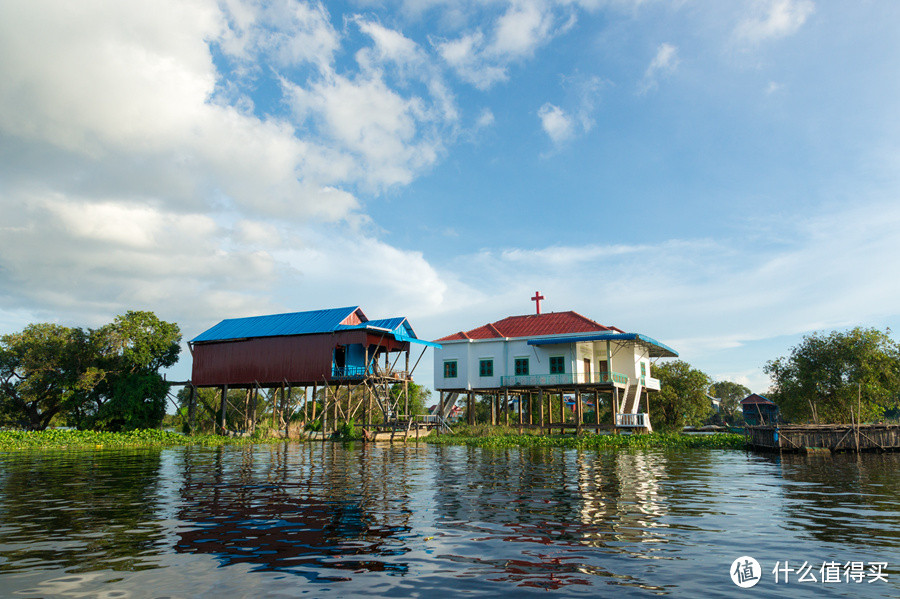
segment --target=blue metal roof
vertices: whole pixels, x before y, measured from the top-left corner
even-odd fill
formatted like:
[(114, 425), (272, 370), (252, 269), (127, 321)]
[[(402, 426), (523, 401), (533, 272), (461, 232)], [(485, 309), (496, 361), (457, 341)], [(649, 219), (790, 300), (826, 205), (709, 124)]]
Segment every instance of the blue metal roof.
[(574, 335), (563, 337), (552, 337), (528, 340), (527, 344), (537, 346), (541, 345), (564, 344), (591, 341), (636, 341), (649, 347), (651, 357), (678, 357), (678, 353), (673, 349), (659, 342), (654, 339), (638, 333), (589, 333), (587, 334)]
[(190, 342), (224, 341), (229, 340), (262, 337), (327, 333), (340, 330), (373, 330), (388, 331), (397, 341), (417, 343), (431, 347), (441, 348), (440, 344), (418, 339), (406, 317), (371, 320), (355, 325), (342, 325), (341, 322), (358, 310), (358, 306), (240, 318), (226, 319), (194, 338)]
[(414, 331), (408, 321), (405, 317), (395, 317), (387, 319), (372, 320), (356, 325), (341, 325), (337, 328), (341, 330), (360, 329), (390, 331), (393, 337), (397, 340), (403, 342), (410, 342), (437, 348), (441, 348), (440, 344), (434, 343), (429, 341), (418, 339)]
[(310, 334), (330, 332), (336, 330), (344, 319), (360, 308), (357, 306), (271, 315), (226, 319), (192, 339), (190, 342), (217, 341), (257, 337)]

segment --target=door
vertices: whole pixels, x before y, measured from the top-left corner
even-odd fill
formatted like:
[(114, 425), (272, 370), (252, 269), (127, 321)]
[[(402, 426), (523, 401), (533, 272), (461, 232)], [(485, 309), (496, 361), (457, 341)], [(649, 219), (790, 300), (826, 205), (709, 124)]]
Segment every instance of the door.
[(591, 376), (591, 359), (584, 359), (584, 382), (589, 383), (593, 382)]

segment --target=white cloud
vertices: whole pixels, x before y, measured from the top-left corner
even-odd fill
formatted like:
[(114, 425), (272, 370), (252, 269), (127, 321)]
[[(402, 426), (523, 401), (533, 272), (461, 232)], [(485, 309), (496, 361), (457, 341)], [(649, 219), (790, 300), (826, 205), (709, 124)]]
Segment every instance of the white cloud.
[(583, 133), (590, 131), (594, 125), (594, 114), (601, 90), (606, 83), (597, 77), (590, 77), (586, 78), (579, 75), (563, 78), (563, 85), (569, 97), (569, 103), (574, 107), (569, 110), (548, 102), (541, 106), (538, 113), (544, 131), (557, 146)]
[(555, 144), (560, 144), (572, 138), (575, 133), (575, 127), (572, 117), (559, 107), (549, 103), (545, 103), (538, 111), (538, 117), (540, 118), (543, 130)]
[(536, 50), (550, 42), (553, 38), (569, 29), (574, 23), (574, 12), (566, 20), (558, 10), (558, 6), (543, 0), (513, 0), (508, 3), (504, 12), (496, 16), (484, 27), (462, 33), (458, 37), (433, 42), (439, 54), (461, 79), (483, 90), (508, 79), (508, 67), (513, 63), (532, 56)]
[(815, 6), (812, 0), (756, 0), (753, 6), (752, 14), (743, 19), (735, 29), (735, 34), (738, 39), (753, 43), (785, 37), (793, 34), (801, 27), (815, 10)]
[(675, 71), (680, 61), (677, 48), (673, 45), (668, 43), (663, 43), (658, 46), (656, 54), (647, 68), (645, 72), (639, 88), (639, 93), (646, 93), (658, 86), (658, 80), (660, 76), (665, 76)]

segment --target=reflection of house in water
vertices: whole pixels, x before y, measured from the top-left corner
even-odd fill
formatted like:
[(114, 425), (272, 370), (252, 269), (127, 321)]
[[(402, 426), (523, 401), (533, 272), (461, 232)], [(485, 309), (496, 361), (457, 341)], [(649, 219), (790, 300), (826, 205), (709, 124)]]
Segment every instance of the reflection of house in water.
[[(528, 453), (518, 450), (495, 452), (487, 459), (476, 450), (469, 449), (464, 459), (441, 459), (439, 479), (443, 481), (465, 480), (464, 488), (449, 482), (443, 483), (437, 500), (440, 512), (453, 521), (486, 522), (505, 525), (520, 532), (531, 531), (526, 535), (538, 542), (543, 536), (580, 542), (586, 539), (597, 540), (600, 546), (606, 541), (643, 541), (658, 525), (655, 520), (665, 514), (657, 479), (665, 475), (661, 458), (650, 454), (545, 451)], [(519, 509), (523, 502), (543, 506), (540, 511)]]
[[(408, 551), (402, 537), (411, 531), (408, 511), (376, 509), (380, 498), (367, 496), (366, 489), (342, 490), (339, 484), (329, 488), (327, 481), (334, 474), (328, 465), (318, 464), (318, 474), (297, 467), (306, 447), (278, 447), (256, 450), (285, 452), (284, 456), (266, 457), (264, 464), (281, 462), (279, 468), (261, 472), (254, 465), (252, 448), (245, 451), (243, 464), (236, 464), (223, 460), (220, 451), (213, 463), (208, 463), (209, 453), (197, 457), (207, 462), (187, 463), (181, 493), (183, 506), (178, 515), (188, 528), (180, 530), (176, 552), (212, 554), (223, 564), (246, 563), (258, 565), (259, 569), (284, 571), (320, 580), (332, 578), (324, 573), (329, 569), (344, 571), (387, 571), (406, 572), (408, 565), (378, 557), (400, 555)], [(310, 468), (317, 468), (308, 460), (304, 464)]]

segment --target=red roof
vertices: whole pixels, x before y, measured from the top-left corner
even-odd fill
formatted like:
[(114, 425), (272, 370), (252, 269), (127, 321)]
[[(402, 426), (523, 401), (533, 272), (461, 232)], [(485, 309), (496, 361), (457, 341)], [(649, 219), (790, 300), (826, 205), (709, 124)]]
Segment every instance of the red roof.
[(765, 397), (754, 393), (748, 396), (744, 399), (740, 401), (741, 405), (763, 404), (767, 404), (776, 405), (772, 401)]
[(622, 333), (621, 329), (602, 325), (573, 311), (569, 311), (508, 317), (465, 332), (460, 332), (440, 338), (437, 342), (470, 339), (512, 338), (611, 331)]

